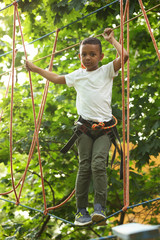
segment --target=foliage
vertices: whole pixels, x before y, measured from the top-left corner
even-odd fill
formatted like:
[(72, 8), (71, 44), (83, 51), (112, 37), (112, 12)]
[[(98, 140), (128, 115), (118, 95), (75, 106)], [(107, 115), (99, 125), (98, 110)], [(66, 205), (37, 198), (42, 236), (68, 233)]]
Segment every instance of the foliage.
[[(160, 67), (154, 47), (142, 16), (130, 23), (130, 141), (134, 146), (130, 154), (130, 203), (132, 204), (156, 197), (159, 193), (160, 165), (151, 159), (151, 155), (157, 157), (160, 151), (160, 110), (159, 91), (160, 87), (159, 78)], [(80, 42), (84, 38), (93, 35), (102, 34), (104, 28), (108, 26), (113, 28), (119, 24), (119, 2), (115, 3), (77, 22), (73, 22), (107, 4), (105, 0), (91, 0), (87, 1), (69, 0), (44, 0), (40, 1), (34, 0), (23, 0), (18, 3), (25, 42), (29, 43), (49, 33), (52, 33), (27, 46), (28, 59), (35, 60), (51, 54), (55, 36), (55, 29), (61, 28), (58, 38), (57, 51)], [(70, 137), (72, 133), (74, 122), (77, 118), (75, 103), (76, 92), (64, 86), (50, 84), (39, 134), (39, 140), (45, 187), (46, 199), (48, 207), (59, 204), (73, 190), (78, 166), (78, 159), (76, 147), (63, 156), (59, 151)], [(132, 213), (136, 214), (133, 209), (117, 218), (110, 218), (107, 228), (94, 226), (81, 229), (72, 227), (56, 219), (28, 209), (0, 201), (1, 210), (0, 239), (88, 239), (111, 234), (111, 227), (124, 222), (124, 215), (128, 216)], [(34, 123), (28, 75), (23, 67), (16, 69), (16, 83), (14, 89), (13, 138), (14, 179), (17, 184), (25, 169), (34, 132)], [(11, 190), (11, 179), (9, 161), (10, 156), (9, 145), (9, 135), (11, 88), (7, 97), (0, 100), (0, 110), (4, 110), (0, 128), (0, 166), (1, 172), (0, 181), (0, 192)], [(21, 203), (30, 207), (42, 210), (44, 209), (37, 149), (36, 147), (31, 160), (22, 192)], [(113, 169), (108, 168), (108, 191), (107, 216), (123, 207), (123, 184), (119, 179), (119, 171), (116, 164)], [(78, 56), (78, 46), (59, 53), (55, 55), (53, 70), (60, 74), (66, 74), (80, 67)], [(13, 6), (0, 12), (1, 31), (0, 50), (1, 55), (12, 50), (12, 36)], [(113, 113), (118, 119), (118, 127), (120, 134), (122, 130), (121, 115), (121, 84), (120, 75), (114, 79), (113, 98)], [(36, 116), (38, 115), (45, 84), (44, 80), (36, 74), (32, 74), (32, 78)], [(74, 197), (67, 204), (51, 213), (70, 222), (74, 222), (75, 208), (75, 198)], [(155, 9), (147, 14), (158, 46), (160, 41), (159, 26), (159, 12)], [(105, 57), (102, 64), (112, 61), (116, 55), (114, 48), (101, 38)], [(143, 207), (144, 212), (152, 209), (152, 216), (144, 220), (145, 223), (158, 224), (157, 216), (160, 206), (152, 204)], [(12, 63), (12, 53), (0, 56), (0, 67), (1, 73), (10, 70)], [(139, 1), (135, 0), (130, 2), (130, 18), (140, 13)], [(23, 48), (19, 48), (16, 58), (16, 67), (21, 66), (24, 62)], [(0, 83), (0, 94), (5, 97), (5, 88), (7, 77), (2, 76)], [(43, 68), (48, 68), (49, 62), (49, 56), (36, 62), (37, 65)], [(16, 30), (16, 48), (20, 47), (22, 42), (17, 25)], [(145, 4), (146, 10), (158, 4), (158, 0), (152, 1), (147, 0)], [(89, 208), (92, 212), (93, 188), (91, 184), (89, 197), (90, 201)], [(15, 200), (13, 193), (4, 197), (9, 200)], [(114, 31), (117, 40), (120, 34), (120, 28)], [(36, 54), (33, 58), (31, 45), (36, 49)], [(4, 0), (0, 3), (11, 4), (10, 0)], [(148, 165), (150, 172), (143, 169)], [(126, 39), (126, 27), (124, 34)]]

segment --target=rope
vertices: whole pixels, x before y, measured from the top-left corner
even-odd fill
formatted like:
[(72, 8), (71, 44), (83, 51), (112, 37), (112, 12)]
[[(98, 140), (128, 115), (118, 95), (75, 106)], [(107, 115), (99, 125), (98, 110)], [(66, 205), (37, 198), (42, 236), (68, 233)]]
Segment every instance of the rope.
[[(125, 154), (126, 150), (124, 151), (123, 160), (123, 167), (124, 167), (123, 171), (123, 175), (124, 193), (124, 204), (123, 211), (126, 211), (128, 206), (129, 206), (129, 63), (127, 60), (127, 153), (125, 157)], [(122, 81), (122, 113), (123, 131), (123, 149), (125, 149), (125, 91), (124, 80), (124, 76), (123, 74)], [(123, 17), (123, 22), (125, 19), (127, 13), (127, 22), (129, 19), (129, 0), (127, 0), (125, 8), (124, 16)], [(127, 24), (127, 51), (129, 54), (129, 21)], [(124, 62), (123, 60), (123, 64), (124, 66)], [(127, 156), (127, 160), (126, 162), (126, 158)]]
[(124, 205), (126, 205), (126, 174), (126, 170), (125, 153), (125, 94), (124, 77), (124, 34), (123, 21), (124, 23), (123, 14), (123, 0), (121, 0), (120, 3), (120, 7), (121, 25), (121, 53), (121, 73), (122, 91), (122, 121), (123, 129), (122, 133), (123, 139), (123, 181), (124, 195), (123, 197), (124, 201)]
[[(130, 63), (128, 58), (127, 65), (127, 167), (126, 165), (127, 172), (126, 179), (127, 177), (126, 194), (126, 206), (129, 206), (129, 160), (130, 156), (129, 147), (130, 140), (129, 136), (130, 130), (130, 121), (129, 117), (130, 113), (129, 105), (130, 89)], [(127, 51), (129, 54), (129, 41), (130, 43), (129, 38), (129, 21), (127, 24)], [(127, 20), (129, 20), (129, 0), (128, 0), (127, 13)]]
[(113, 125), (109, 126), (106, 126), (105, 128), (105, 123), (103, 122), (99, 122), (98, 124), (94, 124), (91, 126), (92, 130), (102, 129), (106, 130), (112, 128), (116, 126), (118, 122), (115, 116), (111, 116), (114, 118), (115, 122)]
[(142, 0), (138, 0), (144, 16), (148, 29), (152, 40), (154, 46), (159, 60), (160, 62), (160, 53), (158, 49), (158, 47), (155, 40), (154, 36), (152, 32), (150, 24), (145, 10), (143, 4)]
[[(63, 29), (68, 27), (74, 24), (75, 23), (76, 23), (88, 17), (89, 16), (90, 16), (98, 12), (99, 11), (100, 11), (109, 6), (114, 4), (115, 3), (119, 1), (120, 0), (116, 0), (112, 2), (92, 12), (78, 19), (77, 20), (70, 23), (66, 25), (61, 27), (60, 30), (64, 30)], [(37, 41), (42, 39), (56, 32), (56, 30), (55, 30), (51, 32), (42, 36), (41, 37), (34, 40), (28, 43), (27, 45), (29, 45), (36, 42)], [(12, 51), (10, 51), (6, 53), (0, 55), (0, 57), (4, 56), (10, 53), (12, 53)], [(22, 47), (18, 48), (18, 49), (22, 49), (20, 48)], [(10, 6), (13, 4), (9, 5)]]
[[(77, 43), (77, 44), (72, 45), (60, 50), (56, 52), (55, 51), (55, 55), (67, 50), (68, 50), (79, 45), (81, 43)], [(129, 20), (124, 22), (124, 25), (144, 15), (142, 14), (144, 13), (140, 14), (134, 17)], [(32, 61), (34, 63), (44, 59), (52, 56), (52, 54), (48, 54), (50, 55), (47, 55), (43, 57), (36, 60)], [(160, 6), (160, 4), (157, 5), (147, 10), (146, 13), (150, 12), (151, 11)], [(16, 69), (20, 68), (24, 68), (25, 67), (24, 63), (23, 65), (21, 65), (15, 68)], [(7, 71), (5, 72), (0, 74), (0, 76), (2, 76), (10, 72), (11, 71)], [(115, 30), (117, 29), (120, 28), (120, 25), (119, 25), (114, 28), (112, 29)], [(99, 37), (103, 34), (98, 34), (100, 35), (96, 35), (95, 37)], [(5, 54), (11, 53), (13, 52), (11, 51)], [(1, 54), (0, 57), (2, 56)]]
[(17, 205), (19, 201), (18, 198), (15, 187), (13, 173), (13, 157), (12, 159), (13, 151), (13, 138), (12, 134), (13, 130), (12, 132), (13, 126), (13, 103), (14, 87), (14, 72), (15, 56), (15, 38), (16, 22), (16, 4), (14, 4), (14, 10), (13, 27), (13, 48), (12, 65), (12, 84), (11, 95), (11, 99), (10, 116), (10, 162), (11, 178), (13, 190), (16, 198), (16, 203)]
[(52, 210), (54, 210), (60, 207), (70, 200), (70, 199), (75, 193), (75, 189), (74, 189), (67, 199), (63, 201), (63, 202), (58, 205), (51, 207), (47, 208), (47, 211)]
[[(127, 161), (126, 163), (125, 144), (125, 95), (124, 76), (124, 61), (123, 59), (124, 57), (121, 58), (122, 72), (122, 115), (122, 119), (123, 129), (122, 131), (123, 139), (123, 179), (124, 191), (123, 195), (124, 199), (124, 204), (123, 211), (126, 211), (128, 206), (129, 206), (129, 59), (127, 62)], [(121, 34), (119, 42), (121, 42), (122, 48), (122, 56), (123, 54), (123, 32), (124, 30), (122, 26), (124, 26), (124, 22), (127, 14), (127, 51), (129, 54), (129, 0), (127, 0), (125, 7), (124, 16), (123, 13), (123, 1), (121, 1), (120, 11), (121, 13)]]

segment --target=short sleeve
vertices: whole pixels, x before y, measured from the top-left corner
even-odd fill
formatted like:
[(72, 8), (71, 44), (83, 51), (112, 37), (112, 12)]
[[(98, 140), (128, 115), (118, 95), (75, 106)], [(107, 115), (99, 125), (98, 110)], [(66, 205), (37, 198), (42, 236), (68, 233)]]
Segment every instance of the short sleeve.
[(65, 76), (66, 83), (68, 87), (73, 87), (75, 82), (76, 77), (78, 74), (79, 70), (75, 70), (74, 72), (67, 74)]
[(107, 64), (108, 65), (104, 65), (102, 66), (104, 73), (105, 71), (106, 76), (107, 74), (109, 78), (112, 78), (117, 76), (118, 75), (118, 71), (116, 72), (115, 73), (114, 66), (113, 61)]

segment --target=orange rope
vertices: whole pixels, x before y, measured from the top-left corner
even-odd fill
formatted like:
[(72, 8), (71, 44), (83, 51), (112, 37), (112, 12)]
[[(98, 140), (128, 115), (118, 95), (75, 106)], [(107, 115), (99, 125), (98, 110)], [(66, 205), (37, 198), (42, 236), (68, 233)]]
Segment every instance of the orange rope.
[(13, 122), (13, 103), (14, 87), (14, 73), (15, 57), (15, 39), (16, 23), (16, 6), (17, 6), (16, 2), (12, 3), (14, 4), (14, 11), (13, 28), (13, 48), (12, 65), (12, 80), (11, 97), (11, 102), (10, 119), (10, 159), (11, 173), (11, 177), (13, 190), (15, 194), (16, 199), (16, 203), (17, 205), (19, 201), (18, 198), (16, 191), (15, 184), (14, 184), (13, 167), (13, 157), (12, 159), (13, 151), (13, 136), (12, 132), (13, 126), (12, 128)]
[(153, 42), (153, 44), (155, 48), (157, 55), (159, 59), (160, 62), (160, 53), (158, 49), (158, 47), (155, 40), (154, 36), (152, 32), (150, 24), (145, 10), (143, 4), (142, 0), (138, 0), (144, 16), (146, 22), (150, 35)]
[(120, 4), (121, 23), (121, 33), (120, 40), (122, 47), (121, 67), (122, 71), (122, 118), (123, 132), (122, 130), (123, 138), (123, 194), (124, 204), (123, 211), (126, 211), (128, 206), (129, 206), (129, 60), (127, 63), (127, 163), (126, 160), (125, 139), (125, 93), (124, 74), (124, 56), (123, 52), (124, 38), (124, 23), (127, 13), (127, 50), (129, 53), (129, 0), (127, 0), (125, 7), (124, 16), (123, 13), (123, 2), (122, 0)]
[[(125, 7), (124, 16), (124, 22), (125, 24), (126, 14), (128, 16), (129, 2), (129, 0), (127, 0)], [(129, 20), (127, 17), (127, 22)]]
[[(129, 59), (127, 62), (127, 160), (126, 162), (125, 149), (125, 102), (124, 98), (125, 96), (123, 94), (125, 94), (124, 84), (123, 75), (122, 75), (122, 112), (123, 130), (123, 147), (124, 151), (123, 160), (123, 184), (124, 192), (123, 190), (124, 200), (124, 206), (122, 210), (125, 211), (126, 211), (128, 206), (129, 206), (129, 89), (130, 85), (129, 80)], [(129, 54), (129, 0), (127, 0), (125, 8), (125, 12), (124, 14), (123, 21), (125, 21), (126, 15), (127, 13), (127, 51)], [(122, 7), (121, 5), (121, 9), (123, 9)], [(123, 30), (124, 29), (120, 30), (123, 31)], [(122, 13), (122, 10), (121, 11)], [(121, 24), (122, 26), (122, 23)]]
[[(7, 195), (13, 192), (14, 190), (13, 189), (9, 191), (4, 193), (0, 193), (0, 195), (4, 195), (2, 196)], [(18, 183), (15, 187), (15, 189), (17, 189), (21, 182), (23, 178), (23, 174), (22, 176)]]
[(123, 197), (124, 201), (124, 205), (126, 205), (126, 195), (125, 197), (126, 189), (126, 170), (125, 153), (125, 94), (124, 77), (124, 49), (123, 51), (124, 43), (123, 45), (124, 39), (124, 30), (123, 25), (124, 21), (123, 14), (123, 0), (121, 0), (120, 3), (120, 7), (121, 23), (121, 44), (122, 48), (121, 61), (121, 68), (122, 74), (121, 72), (122, 89), (122, 118), (123, 132), (122, 130), (123, 136), (123, 179), (124, 195)]
[[(127, 174), (126, 178), (127, 177), (126, 194), (126, 207), (130, 206), (129, 205), (129, 158), (130, 156), (129, 149), (130, 137), (129, 139), (130, 131), (130, 121), (129, 117), (130, 113), (129, 105), (130, 89), (130, 62), (128, 58), (127, 65)], [(129, 21), (127, 24), (127, 51), (129, 54)], [(129, 20), (129, 0), (128, 1), (127, 16), (127, 20)]]
[(92, 130), (103, 129), (105, 130), (110, 129), (116, 126), (118, 121), (117, 120), (115, 116), (113, 116), (113, 117), (115, 121), (116, 122), (112, 125), (110, 126), (106, 126), (105, 128), (105, 123), (103, 122), (99, 122), (98, 124), (94, 124), (91, 126)]
[(75, 193), (75, 189), (74, 189), (67, 199), (66, 199), (61, 203), (55, 206), (47, 208), (47, 211), (45, 213), (46, 215), (49, 210), (53, 210), (60, 207), (66, 203), (68, 200), (69, 202), (69, 200)]

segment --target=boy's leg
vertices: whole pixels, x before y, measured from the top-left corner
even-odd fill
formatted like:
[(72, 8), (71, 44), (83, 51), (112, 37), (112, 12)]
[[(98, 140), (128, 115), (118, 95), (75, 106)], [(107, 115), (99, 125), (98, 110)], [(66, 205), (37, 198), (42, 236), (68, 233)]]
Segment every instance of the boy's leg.
[(86, 208), (88, 205), (88, 194), (89, 186), (91, 178), (91, 164), (92, 150), (93, 142), (92, 138), (83, 133), (79, 138), (77, 142), (78, 147), (79, 161), (79, 169), (77, 174), (76, 185), (76, 193), (77, 207), (78, 209), (82, 208)]
[(94, 188), (95, 193), (94, 204), (101, 204), (101, 205), (104, 209), (106, 205), (107, 191), (107, 181), (106, 166), (108, 153), (111, 145), (111, 141), (108, 135), (106, 134), (105, 134), (100, 137), (97, 138), (94, 142), (92, 152), (92, 161), (91, 165), (92, 167), (92, 172)]
[(93, 222), (97, 222), (98, 225), (106, 225), (105, 214), (105, 210), (107, 194), (107, 183), (106, 166), (108, 153), (111, 145), (110, 137), (106, 134), (96, 139), (93, 145), (92, 160), (92, 170), (94, 189), (95, 193), (94, 204), (94, 212), (92, 215), (92, 220)]

